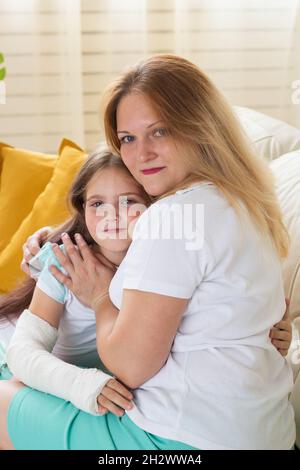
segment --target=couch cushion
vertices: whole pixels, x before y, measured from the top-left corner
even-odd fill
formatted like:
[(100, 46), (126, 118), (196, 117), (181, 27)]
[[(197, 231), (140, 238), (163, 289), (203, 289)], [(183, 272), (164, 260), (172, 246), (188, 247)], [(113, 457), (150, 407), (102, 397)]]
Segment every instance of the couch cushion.
[(2, 169), (0, 180), (0, 252), (6, 247), (23, 220), (29, 213), (32, 209), (35, 200), (44, 189), (52, 176), (57, 156), (33, 152), (12, 147), (0, 142), (0, 157)]
[(289, 232), (291, 240), (290, 248), (288, 256), (283, 263), (284, 286), (286, 295), (290, 300), (290, 314), (292, 319), (300, 315), (300, 150), (298, 150), (284, 155), (269, 164), (275, 176), (276, 182), (276, 189), (283, 214), (284, 221)]
[(257, 153), (268, 160), (273, 160), (286, 153), (300, 149), (300, 130), (299, 130), (280, 120), (271, 117), (264, 114), (248, 108), (235, 106), (234, 109), (238, 118), (250, 140), (252, 142)]

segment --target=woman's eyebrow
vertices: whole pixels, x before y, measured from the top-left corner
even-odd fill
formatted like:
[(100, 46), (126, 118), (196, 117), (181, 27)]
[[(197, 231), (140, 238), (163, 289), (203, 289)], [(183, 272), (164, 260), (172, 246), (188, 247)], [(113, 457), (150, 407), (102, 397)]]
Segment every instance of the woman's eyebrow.
[[(147, 126), (147, 129), (155, 125), (160, 122), (164, 122), (161, 120), (159, 120)], [(130, 134), (130, 132), (125, 130), (121, 131), (117, 131), (118, 135), (120, 133), (125, 133)]]

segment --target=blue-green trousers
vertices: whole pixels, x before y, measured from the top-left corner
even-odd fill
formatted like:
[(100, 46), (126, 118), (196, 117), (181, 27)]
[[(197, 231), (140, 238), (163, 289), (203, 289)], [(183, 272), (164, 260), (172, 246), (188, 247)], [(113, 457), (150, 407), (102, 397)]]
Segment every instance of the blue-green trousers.
[[(43, 393), (28, 387), (25, 387), (16, 393), (10, 405), (8, 413), (8, 431), (15, 449), (20, 450), (146, 450), (194, 450), (195, 448), (180, 442), (163, 438), (144, 431), (132, 422), (126, 414), (121, 418), (111, 413), (101, 416), (94, 416), (79, 410), (69, 402), (49, 394)], [(5, 351), (0, 342), (0, 380), (7, 380), (11, 379), (11, 374), (5, 362)]]

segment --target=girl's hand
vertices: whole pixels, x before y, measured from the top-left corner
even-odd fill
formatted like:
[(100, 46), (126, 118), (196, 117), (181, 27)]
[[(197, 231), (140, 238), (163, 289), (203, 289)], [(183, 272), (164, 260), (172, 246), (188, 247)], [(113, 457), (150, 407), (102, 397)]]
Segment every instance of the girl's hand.
[(52, 231), (51, 227), (47, 226), (37, 230), (34, 234), (27, 238), (27, 239), (23, 246), (23, 258), (21, 263), (21, 267), (22, 271), (29, 275), (30, 275), (29, 265), (28, 264), (32, 257), (36, 255), (39, 251), (41, 247), (41, 244), (45, 239)]
[(289, 317), (289, 301), (290, 300), (286, 299), (286, 310), (284, 316), (281, 321), (274, 325), (274, 327), (270, 331), (269, 335), (271, 339), (272, 344), (275, 346), (282, 356), (286, 356), (288, 352), (292, 339), (292, 328), (291, 321)]
[(70, 238), (67, 234), (63, 234), (62, 237), (65, 249), (65, 255), (56, 244), (53, 244), (53, 251), (62, 266), (68, 274), (67, 276), (54, 266), (50, 267), (51, 272), (57, 280), (63, 284), (74, 293), (79, 300), (85, 305), (90, 307), (95, 299), (108, 291), (109, 285), (116, 271), (116, 267), (101, 254), (95, 254), (80, 235), (75, 235), (77, 245), (73, 244)]
[(101, 415), (105, 415), (108, 411), (114, 414), (119, 417), (124, 416), (124, 410), (131, 410), (133, 406), (133, 401), (132, 403), (133, 395), (128, 389), (115, 379), (111, 379), (105, 386), (102, 391), (97, 398), (98, 405), (98, 410)]

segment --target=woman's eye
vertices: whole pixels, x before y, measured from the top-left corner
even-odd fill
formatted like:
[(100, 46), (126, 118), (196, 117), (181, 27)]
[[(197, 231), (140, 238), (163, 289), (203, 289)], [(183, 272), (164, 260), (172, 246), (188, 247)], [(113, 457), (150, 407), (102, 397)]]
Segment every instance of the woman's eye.
[(129, 135), (127, 135), (123, 137), (120, 140), (121, 144), (123, 143), (127, 144), (132, 142), (134, 141), (134, 137)]
[(155, 129), (153, 134), (155, 137), (159, 137), (166, 136), (168, 133), (168, 129), (164, 128), (157, 128), (159, 129)]

